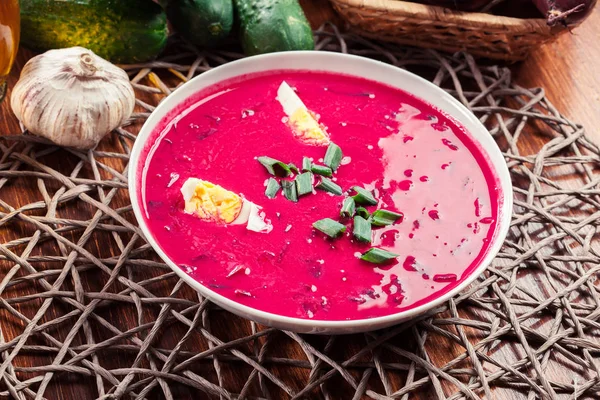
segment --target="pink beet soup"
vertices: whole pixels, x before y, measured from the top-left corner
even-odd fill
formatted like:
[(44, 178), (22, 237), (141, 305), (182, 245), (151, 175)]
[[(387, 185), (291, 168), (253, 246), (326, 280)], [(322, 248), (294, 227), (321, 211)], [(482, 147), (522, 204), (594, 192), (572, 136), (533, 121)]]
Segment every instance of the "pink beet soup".
[[(499, 184), (484, 153), (462, 126), (436, 108), (401, 90), (361, 78), (328, 73), (278, 71), (267, 74), (246, 76), (223, 83), (199, 93), (166, 118), (153, 134), (142, 157), (140, 200), (148, 227), (162, 250), (187, 274), (210, 290), (249, 307), (284, 316), (323, 320), (354, 320), (388, 315), (413, 308), (436, 298), (455, 287), (475, 269), (486, 254), (497, 227), (499, 200)], [(317, 114), (334, 142), (341, 147), (345, 160), (333, 177), (345, 191), (356, 185), (373, 190), (379, 205), (366, 207), (370, 211), (385, 209), (402, 213), (404, 217), (391, 225), (373, 229), (372, 244), (360, 243), (352, 237), (352, 220), (339, 220), (343, 198), (319, 190), (292, 203), (279, 192), (273, 200), (265, 197), (265, 181), (271, 176), (255, 158), (266, 155), (300, 167), (303, 157), (310, 157), (317, 163), (324, 158), (326, 148), (302, 144), (292, 134), (280, 104), (276, 99), (278, 86), (284, 80), (294, 88), (309, 110)], [(274, 228), (269, 234), (249, 231), (244, 225), (224, 225), (206, 221), (185, 213), (181, 186), (188, 177), (196, 177), (219, 185), (262, 207)], [(332, 218), (348, 225), (346, 234), (333, 240), (312, 227), (313, 222), (324, 218)], [(356, 257), (372, 246), (401, 255), (390, 263), (379, 265), (363, 261)]]

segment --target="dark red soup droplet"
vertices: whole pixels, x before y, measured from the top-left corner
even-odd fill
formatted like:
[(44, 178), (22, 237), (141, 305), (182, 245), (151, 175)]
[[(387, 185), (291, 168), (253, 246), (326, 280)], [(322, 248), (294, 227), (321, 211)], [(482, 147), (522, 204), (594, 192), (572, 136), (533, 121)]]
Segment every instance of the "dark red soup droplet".
[(413, 184), (411, 180), (405, 180), (398, 183), (398, 187), (400, 190), (407, 191), (411, 189), (413, 185)]
[(413, 171), (412, 169), (408, 169), (404, 171), (404, 175), (407, 177), (412, 177)]
[(416, 266), (415, 268), (416, 261), (415, 257), (411, 256), (407, 256), (403, 264), (404, 269), (408, 271), (416, 271)]
[(433, 276), (433, 281), (440, 283), (444, 283), (453, 282), (457, 280), (457, 275), (455, 274), (437, 274)]
[(450, 149), (454, 151), (457, 151), (458, 149), (458, 147), (452, 143), (449, 139), (443, 138), (442, 141), (442, 143)]
[(381, 245), (385, 247), (392, 247), (395, 245), (395, 241), (397, 236), (399, 232), (398, 230), (390, 230), (381, 234)]
[(439, 214), (437, 210), (432, 210), (428, 212), (428, 214), (432, 220), (439, 220)]
[(441, 169), (444, 170), (448, 168), (450, 164), (442, 164)]
[(475, 209), (475, 213), (476, 217), (480, 217), (481, 213), (481, 205), (478, 197), (474, 202)]
[(483, 224), (490, 224), (494, 222), (494, 219), (491, 217), (484, 217), (486, 218), (482, 218), (479, 222)]
[(392, 274), (390, 277), (390, 283), (386, 285), (382, 286), (382, 291), (387, 294), (389, 295), (393, 295), (397, 293), (401, 293), (403, 292), (401, 283), (396, 275)]
[(429, 177), (427, 176), (422, 176), (419, 178), (421, 182), (427, 182), (429, 181)]
[(442, 132), (448, 129), (449, 128), (445, 125), (446, 124), (442, 122), (440, 123), (434, 123), (430, 125), (437, 131)]
[(406, 143), (413, 140), (414, 138), (412, 136), (404, 135), (403, 138), (403, 142)]

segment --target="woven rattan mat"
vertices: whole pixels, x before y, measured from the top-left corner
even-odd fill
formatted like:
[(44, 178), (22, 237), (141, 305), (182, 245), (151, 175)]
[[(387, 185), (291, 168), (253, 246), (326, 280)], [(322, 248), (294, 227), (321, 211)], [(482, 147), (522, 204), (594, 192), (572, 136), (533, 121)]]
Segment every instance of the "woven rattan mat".
[(318, 48), (373, 57), (420, 73), (447, 90), (482, 119), (504, 152), (515, 184), (515, 212), (508, 240), (492, 266), (472, 286), (440, 308), (408, 323), (379, 332), (347, 336), (308, 336), (262, 327), (221, 310), (190, 289), (159, 261), (139, 233), (128, 200), (126, 174), (128, 155), (138, 128), (156, 103), (184, 80), (242, 55), (232, 52), (195, 53), (181, 44), (176, 53), (153, 63), (126, 67), (137, 89), (139, 110), (131, 124), (118, 130), (95, 151), (83, 152), (55, 148), (29, 135), (0, 139), (0, 398), (155, 398), (178, 399), (216, 398), (435, 399), (560, 399), (600, 398), (599, 354), (600, 346), (598, 275), (600, 256), (596, 242), (600, 202), (598, 185), (599, 148), (585, 137), (584, 129), (561, 115), (546, 98), (542, 89), (525, 89), (512, 84), (509, 69), (478, 65), (469, 55), (443, 56), (433, 52), (373, 43), (357, 37), (319, 31)]

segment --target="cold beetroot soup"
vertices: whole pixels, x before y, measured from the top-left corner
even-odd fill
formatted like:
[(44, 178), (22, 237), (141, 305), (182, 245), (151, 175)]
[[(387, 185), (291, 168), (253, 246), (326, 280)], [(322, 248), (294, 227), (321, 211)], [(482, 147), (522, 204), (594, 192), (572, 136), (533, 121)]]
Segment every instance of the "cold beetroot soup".
[(139, 197), (146, 224), (160, 247), (181, 269), (210, 290), (249, 307), (284, 316), (323, 320), (356, 320), (393, 314), (425, 303), (456, 287), (483, 259), (496, 232), (499, 207), (499, 183), (486, 156), (460, 124), (436, 108), (403, 91), (367, 79), (324, 72), (278, 71), (239, 77), (203, 91), (162, 121), (150, 138), (141, 158)]

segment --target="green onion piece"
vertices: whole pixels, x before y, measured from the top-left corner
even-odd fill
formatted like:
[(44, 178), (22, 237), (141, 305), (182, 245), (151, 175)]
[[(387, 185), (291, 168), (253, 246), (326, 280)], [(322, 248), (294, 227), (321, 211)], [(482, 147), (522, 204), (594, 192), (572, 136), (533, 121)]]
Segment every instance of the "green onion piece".
[(371, 234), (372, 230), (371, 227), (371, 223), (367, 220), (360, 216), (355, 216), (354, 219), (353, 235), (358, 241), (371, 243)]
[(257, 158), (257, 159), (267, 170), (271, 174), (275, 176), (282, 177), (286, 177), (290, 175), (291, 171), (288, 165), (278, 160), (266, 156), (262, 156)]
[(287, 181), (285, 180), (281, 182), (283, 193), (286, 198), (287, 199), (291, 201), (296, 202), (298, 201), (298, 197), (296, 184), (295, 181)]
[(281, 187), (277, 180), (273, 178), (269, 178), (268, 182), (266, 187), (265, 194), (268, 198), (275, 198), (278, 192)]
[(346, 197), (343, 202), (340, 214), (341, 217), (347, 217), (349, 218), (354, 216), (355, 214), (355, 203), (354, 199), (350, 197)]
[(354, 186), (353, 189), (357, 194), (353, 197), (355, 201), (356, 204), (369, 205), (377, 205), (377, 201), (371, 193), (372, 192), (358, 186)]
[(403, 218), (403, 214), (394, 212), (387, 210), (380, 209), (373, 212), (371, 217), (371, 221), (372, 225), (379, 226), (385, 226), (390, 225), (394, 223), (399, 219)]
[(342, 191), (341, 187), (331, 180), (325, 177), (322, 177), (320, 182), (316, 186), (316, 188), (337, 195), (342, 195)]
[(311, 169), (312, 172), (319, 175), (327, 177), (331, 177), (332, 175), (332, 169), (328, 167), (324, 166), (317, 165), (313, 165)]
[(297, 174), (300, 172), (298, 168), (292, 163), (289, 163), (288, 166), (290, 170)]
[(304, 172), (295, 178), (297, 190), (298, 197), (304, 195), (311, 193), (313, 189), (312, 182), (312, 174), (309, 172)]
[(335, 238), (343, 234), (346, 230), (346, 226), (334, 220), (329, 218), (325, 218), (317, 221), (312, 224), (314, 228), (324, 233), (330, 237)]
[(302, 171), (305, 172), (309, 172), (311, 171), (312, 163), (311, 159), (307, 157), (303, 157), (302, 167)]
[(387, 263), (396, 259), (399, 255), (382, 249), (376, 248), (371, 248), (366, 252), (362, 254), (360, 258), (361, 260), (376, 264), (382, 264)]
[(342, 159), (342, 153), (341, 148), (337, 145), (335, 143), (331, 142), (328, 147), (324, 159), (324, 163), (334, 171), (338, 169)]
[[(363, 207), (357, 207), (356, 210), (356, 215), (358, 215), (367, 220), (369, 220), (370, 216), (370, 213)], [(352, 200), (354, 200), (353, 197)]]

